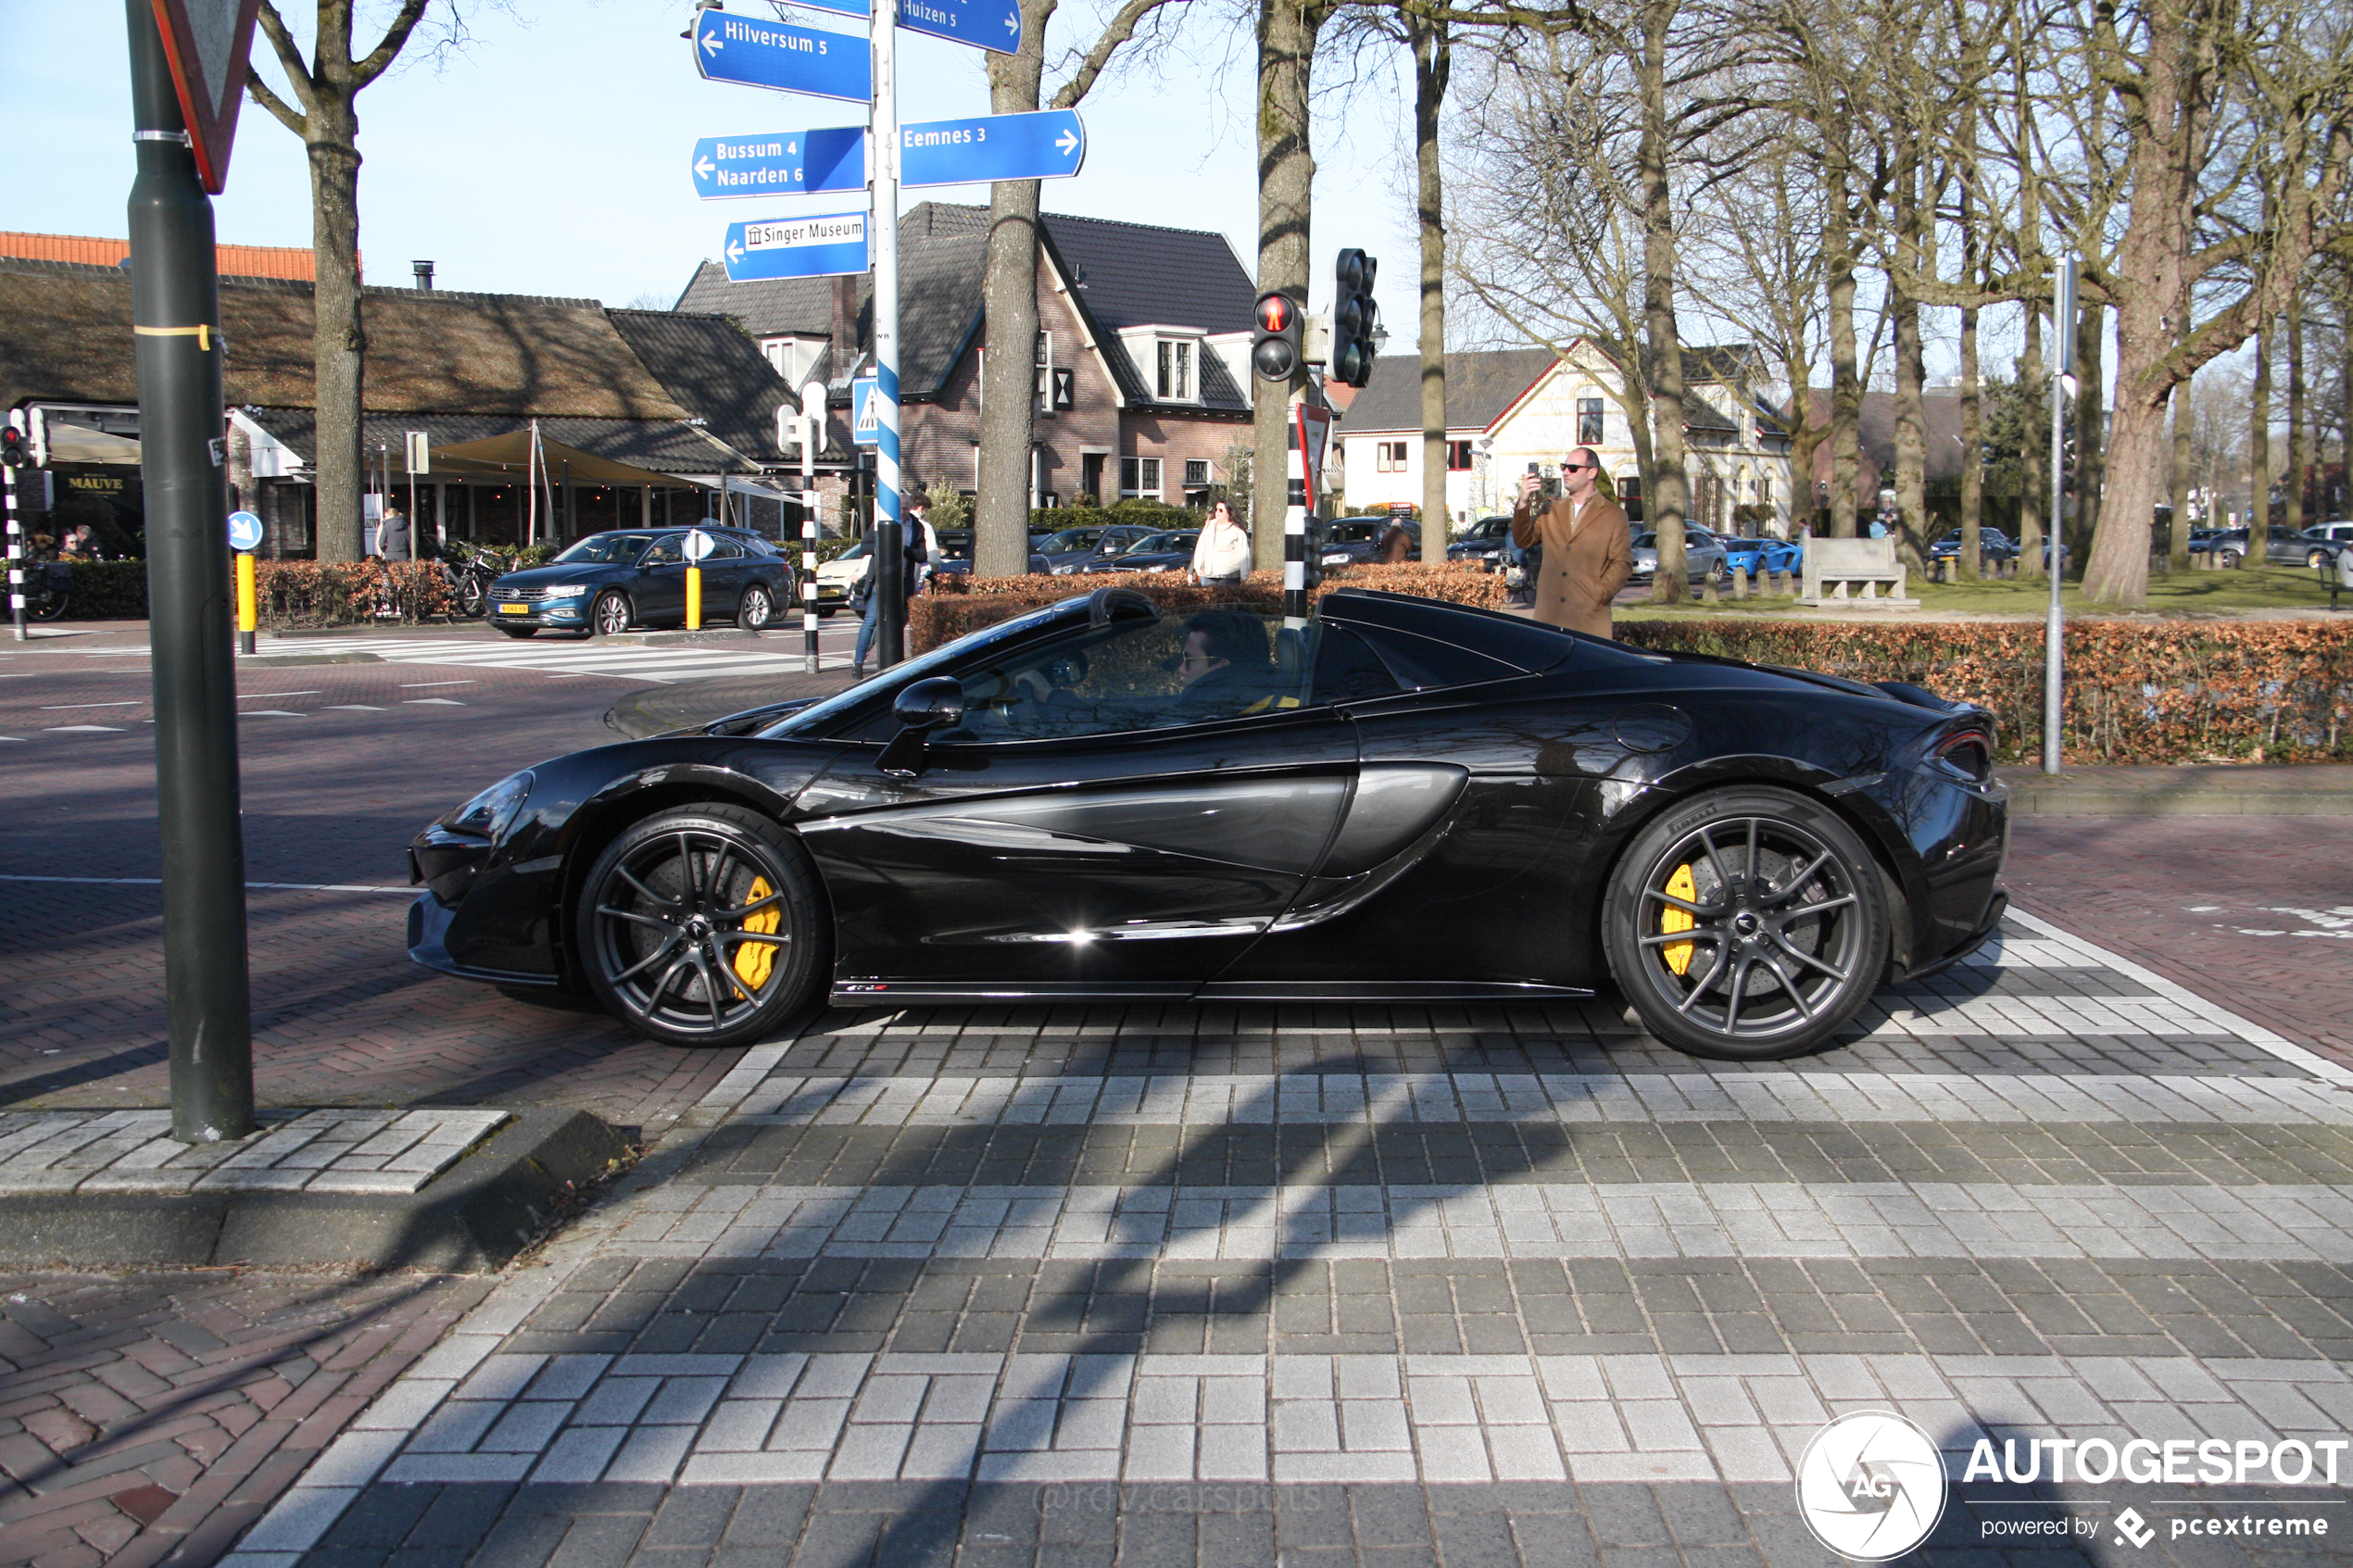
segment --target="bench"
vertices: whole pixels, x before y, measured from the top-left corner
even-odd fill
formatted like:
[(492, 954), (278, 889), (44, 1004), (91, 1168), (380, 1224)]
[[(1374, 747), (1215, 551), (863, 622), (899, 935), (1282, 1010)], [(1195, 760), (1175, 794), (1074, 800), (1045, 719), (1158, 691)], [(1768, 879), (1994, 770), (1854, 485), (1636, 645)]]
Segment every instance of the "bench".
[(1896, 558), (1894, 538), (1828, 538), (1815, 535), (1804, 546), (1801, 591), (1797, 603), (1804, 607), (1856, 606), (1901, 609), (1919, 608), (1919, 599), (1906, 596), (1906, 570)]

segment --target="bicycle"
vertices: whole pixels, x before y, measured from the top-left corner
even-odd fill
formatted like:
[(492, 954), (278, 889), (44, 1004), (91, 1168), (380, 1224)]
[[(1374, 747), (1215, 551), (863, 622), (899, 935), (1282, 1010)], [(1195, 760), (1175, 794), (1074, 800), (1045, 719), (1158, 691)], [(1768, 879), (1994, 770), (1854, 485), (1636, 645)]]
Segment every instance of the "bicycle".
[(70, 580), (70, 567), (63, 562), (25, 559), (20, 563), (24, 579), (22, 586), (28, 618), (41, 621), (52, 621), (61, 618), (67, 608)]
[(505, 570), (503, 563), (491, 552), (480, 546), (459, 542), (443, 546), (435, 561), (463, 618), (478, 619), (484, 614), (488, 587)]

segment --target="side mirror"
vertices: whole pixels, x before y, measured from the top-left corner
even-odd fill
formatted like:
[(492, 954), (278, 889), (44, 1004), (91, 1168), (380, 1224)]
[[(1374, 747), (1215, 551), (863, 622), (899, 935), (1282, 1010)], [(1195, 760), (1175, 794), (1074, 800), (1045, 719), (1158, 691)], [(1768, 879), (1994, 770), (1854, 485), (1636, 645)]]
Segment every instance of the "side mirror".
[(900, 734), (889, 742), (876, 764), (880, 771), (891, 777), (912, 779), (923, 773), (926, 733), (937, 729), (952, 728), (963, 721), (965, 704), (962, 683), (953, 677), (936, 677), (911, 684), (897, 695), (893, 708), (894, 718), (903, 726)]

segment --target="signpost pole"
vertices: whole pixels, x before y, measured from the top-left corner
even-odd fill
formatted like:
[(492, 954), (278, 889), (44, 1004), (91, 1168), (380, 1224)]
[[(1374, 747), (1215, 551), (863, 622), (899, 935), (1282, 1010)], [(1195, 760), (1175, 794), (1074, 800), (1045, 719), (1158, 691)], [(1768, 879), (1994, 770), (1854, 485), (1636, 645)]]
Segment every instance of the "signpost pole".
[(900, 590), (903, 578), (899, 360), (899, 260), (896, 215), (900, 156), (895, 72), (898, 0), (875, 0), (873, 20), (874, 94), (872, 114), (875, 179), (868, 225), (874, 272), (873, 327), (877, 384), (874, 398), (878, 425), (875, 547), (874, 553), (874, 590), (881, 596), (878, 667), (887, 669), (903, 659), (906, 600)]
[(241, 1138), (254, 1130), (249, 991), (233, 671), (229, 619), (222, 364), (213, 215), (190, 145), (152, 0), (127, 0), (137, 173), (129, 202), (134, 343), (143, 445), (173, 1137), (195, 1144)]
[(239, 635), (239, 652), (252, 657), (257, 652), (258, 608), (255, 556), (249, 551), (238, 551), (235, 555), (236, 577), (236, 621)]
[(803, 521), (801, 531), (803, 545), (799, 590), (802, 604), (805, 673), (815, 674), (820, 671), (819, 617), (817, 613), (817, 547), (820, 535), (820, 498), (814, 482), (816, 454), (824, 432), (824, 387), (822, 382), (812, 382), (804, 386), (801, 453)]
[[(5, 496), (8, 588), (15, 639), (20, 642), (28, 639), (24, 586), (23, 533), (19, 519), (17, 466), (20, 455), (12, 442), (6, 464), (0, 466), (0, 485), (5, 485)], [(15, 432), (22, 416), (12, 410), (8, 415), (10, 432)]]
[(2045, 544), (2049, 588), (2047, 613), (2042, 772), (2057, 776), (2062, 769), (2063, 667), (2064, 621), (2061, 593), (2064, 571), (2062, 508), (2065, 491), (2065, 456), (2063, 441), (2067, 379), (2073, 367), (2076, 332), (2077, 260), (2071, 256), (2061, 261), (2054, 295), (2055, 368), (2051, 379), (2050, 511)]

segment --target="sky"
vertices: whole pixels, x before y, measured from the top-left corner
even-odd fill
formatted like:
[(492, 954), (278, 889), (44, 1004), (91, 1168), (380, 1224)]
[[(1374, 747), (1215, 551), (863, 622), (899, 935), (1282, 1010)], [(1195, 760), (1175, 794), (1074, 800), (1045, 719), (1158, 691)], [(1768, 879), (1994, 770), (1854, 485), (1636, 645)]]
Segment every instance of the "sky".
[[(436, 61), (420, 50), (360, 94), (360, 244), (369, 283), (407, 286), (414, 257), (434, 259), (439, 287), (672, 305), (731, 221), (842, 212), (843, 195), (698, 201), (686, 168), (696, 138), (858, 124), (861, 107), (700, 80), (683, 38), (693, 6), (676, 0), (515, 0), (511, 11), (476, 0), (459, 7), (473, 42)], [(1089, 143), (1080, 175), (1043, 184), (1045, 210), (1221, 232), (1254, 275), (1255, 168), (1248, 28), (1209, 24), (1218, 0), (1192, 0), (1192, 31), (1179, 45), (1127, 58), (1079, 107)], [(0, 0), (0, 144), (13, 150), (0, 200), (0, 229), (121, 237), (133, 167), (123, 6)], [(1415, 342), (1414, 258), (1396, 81), (1379, 70), (1319, 127), (1312, 307), (1327, 307), (1333, 253), (1356, 245), (1385, 259), (1378, 297), (1397, 354)], [(241, 114), (226, 192), (215, 201), (221, 242), (308, 248), (312, 232), (305, 157), (297, 138), (249, 100)], [(900, 77), (903, 120), (934, 119), (989, 112), (979, 51), (902, 32)], [(1049, 57), (1092, 39), (1088, 0), (1072, 0), (1051, 24)], [(902, 211), (923, 198), (985, 205), (984, 185), (905, 193)], [(383, 0), (360, 0), (371, 43), (392, 8)], [(849, 19), (808, 12), (800, 19), (848, 31)], [(761, 0), (733, 0), (738, 14), (774, 17)]]

